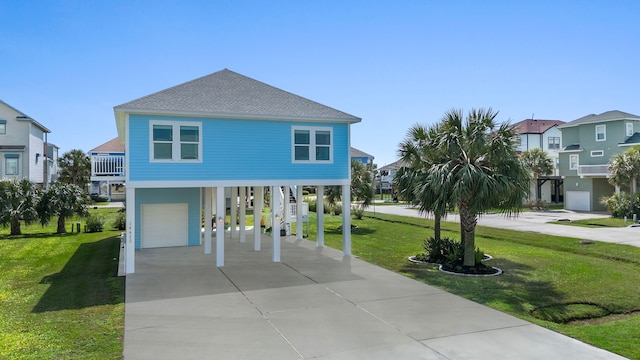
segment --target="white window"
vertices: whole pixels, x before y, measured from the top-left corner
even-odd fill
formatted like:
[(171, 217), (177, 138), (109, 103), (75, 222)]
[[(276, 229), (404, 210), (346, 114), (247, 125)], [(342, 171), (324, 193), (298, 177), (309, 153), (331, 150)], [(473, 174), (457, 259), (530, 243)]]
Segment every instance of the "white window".
[(634, 132), (634, 128), (633, 123), (626, 123), (626, 136), (632, 136)]
[(5, 156), (5, 175), (19, 175), (19, 155), (8, 154), (6, 155)]
[(577, 154), (570, 154), (569, 157), (569, 169), (572, 170), (577, 170), (579, 165), (579, 155)]
[(202, 146), (201, 123), (195, 122), (152, 121), (150, 124), (150, 161), (161, 162), (177, 161), (186, 162), (201, 162)]
[(0, 135), (5, 134), (6, 134), (6, 120), (0, 120)]
[(548, 140), (548, 149), (560, 149), (560, 137), (549, 137)]
[(600, 157), (604, 156), (604, 151), (602, 150), (594, 150), (590, 152), (592, 158), (593, 157)]
[(297, 163), (306, 163), (310, 162), (317, 163), (332, 163), (333, 159), (333, 147), (332, 128), (326, 127), (304, 127), (294, 126), (292, 129), (292, 162)]
[(595, 129), (596, 133), (596, 141), (605, 141), (606, 139), (606, 125), (596, 125)]

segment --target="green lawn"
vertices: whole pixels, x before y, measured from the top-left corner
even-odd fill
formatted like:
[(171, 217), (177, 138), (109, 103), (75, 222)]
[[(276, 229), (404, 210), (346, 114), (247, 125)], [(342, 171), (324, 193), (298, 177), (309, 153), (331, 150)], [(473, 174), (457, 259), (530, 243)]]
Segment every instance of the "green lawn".
[[(478, 227), (476, 242), (479, 247), (495, 258), (486, 263), (503, 269), (504, 274), (496, 277), (467, 277), (444, 274), (432, 266), (411, 264), (406, 257), (422, 252), (422, 241), (433, 233), (431, 220), (380, 214), (366, 213), (369, 217), (351, 222), (359, 227), (352, 235), (352, 252), (362, 259), (494, 308), (632, 359), (640, 359), (640, 287), (640, 248), (606, 243), (583, 245), (576, 239), (490, 228)], [(341, 248), (341, 233), (336, 229), (340, 222), (340, 217), (327, 216), (325, 242), (333, 248)], [(444, 235), (459, 239), (458, 223), (443, 223)], [(312, 225), (311, 240), (315, 240), (315, 230)], [(312, 212), (310, 222), (314, 223), (316, 214)]]
[[(577, 239), (477, 227), (477, 245), (495, 258), (489, 262), (505, 271), (502, 276), (481, 278), (455, 276), (441, 273), (431, 266), (422, 266), (409, 263), (406, 258), (422, 251), (422, 241), (432, 234), (432, 220), (378, 214), (366, 213), (369, 217), (352, 222), (360, 228), (353, 231), (353, 252), (362, 259), (584, 341), (633, 359), (640, 359), (640, 296), (640, 248), (604, 243), (581, 245)], [(38, 225), (23, 227), (24, 236), (8, 237), (8, 229), (0, 229), (0, 300), (0, 358), (25, 359), (121, 359), (124, 318), (124, 279), (116, 276), (119, 247), (119, 231), (110, 229), (111, 220), (115, 215), (115, 209), (93, 210), (108, 218), (106, 231), (102, 233), (55, 235), (53, 225), (43, 229)], [(326, 216), (326, 244), (335, 248), (341, 248), (340, 217)], [(458, 238), (458, 223), (444, 223), (444, 235)], [(315, 213), (310, 213), (311, 240), (315, 240)]]
[(576, 226), (593, 228), (610, 227), (625, 227), (634, 223), (630, 218), (626, 222), (622, 219), (609, 217), (607, 218), (598, 218), (577, 220), (567, 221), (555, 221), (550, 223), (565, 225), (569, 225)]
[[(0, 352), (1, 359), (122, 359), (124, 314), (124, 278), (117, 276), (117, 271), (120, 241), (119, 237), (120, 231), (113, 230), (111, 224), (118, 209), (97, 209), (90, 212), (98, 213), (107, 219), (104, 232), (59, 235), (54, 234), (56, 219), (46, 228), (36, 225), (22, 227), (23, 236), (8, 236), (9, 228), (0, 228)], [(66, 226), (70, 230), (70, 221)]]

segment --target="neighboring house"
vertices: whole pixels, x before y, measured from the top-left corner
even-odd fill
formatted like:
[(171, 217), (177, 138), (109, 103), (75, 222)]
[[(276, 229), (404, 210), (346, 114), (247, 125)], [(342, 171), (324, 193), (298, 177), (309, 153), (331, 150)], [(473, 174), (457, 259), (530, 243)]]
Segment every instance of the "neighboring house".
[(351, 147), (350, 150), (350, 155), (352, 160), (356, 160), (366, 165), (367, 164), (372, 164), (374, 159), (374, 156), (364, 152), (358, 149)]
[(640, 144), (640, 116), (613, 110), (598, 115), (592, 114), (583, 117), (560, 126), (563, 148), (560, 152), (559, 162), (560, 174), (564, 178), (565, 202), (565, 209), (585, 211), (606, 211), (606, 207), (600, 203), (601, 197), (612, 195), (616, 188), (607, 181), (610, 176), (608, 169), (611, 156), (624, 152), (631, 146)]
[(554, 170), (552, 174), (539, 177), (537, 185), (532, 182), (530, 189), (530, 199), (533, 199), (536, 193), (535, 186), (539, 187), (537, 193), (540, 199), (548, 202), (559, 203), (563, 203), (563, 179), (559, 176), (558, 167), (559, 151), (561, 150), (562, 138), (562, 134), (558, 127), (566, 122), (558, 120), (525, 119), (513, 125), (518, 133), (518, 137), (516, 141), (517, 149), (520, 153), (537, 148), (541, 149), (547, 153), (554, 165)]
[(51, 173), (55, 169), (49, 162), (48, 150), (55, 151), (57, 157), (57, 147), (47, 144), (47, 135), (50, 130), (20, 111), (0, 100), (0, 178), (26, 178), (45, 189), (57, 173)]
[(91, 194), (106, 195), (109, 201), (124, 201), (125, 167), (125, 145), (117, 137), (89, 151), (89, 155), (91, 160), (91, 175), (90, 179), (91, 185)]
[(397, 160), (397, 161), (379, 168), (379, 185), (381, 193), (391, 193), (393, 189), (394, 182), (394, 178), (396, 173), (400, 168), (404, 166), (404, 162), (401, 160)]
[[(317, 186), (319, 197), (323, 196), (325, 186), (341, 186), (344, 197), (350, 198), (350, 126), (361, 119), (225, 69), (220, 71), (114, 107), (118, 136), (125, 145), (125, 167), (127, 218), (127, 228), (125, 244), (125, 273), (133, 273), (135, 269), (135, 249), (174, 246), (203, 245), (204, 254), (212, 254), (212, 238), (215, 226), (216, 266), (224, 266), (224, 244), (226, 235), (223, 229), (225, 218), (226, 189), (231, 189), (231, 223), (235, 225), (234, 216), (239, 213), (239, 228), (231, 226), (230, 237), (245, 241), (244, 213), (248, 197), (253, 196), (255, 214), (262, 214), (265, 193), (269, 194), (271, 213), (265, 215), (272, 224), (272, 260), (280, 262), (280, 233), (284, 199), (290, 188), (301, 199), (303, 186)], [(350, 204), (343, 202), (343, 252), (346, 257), (351, 255)], [(261, 250), (260, 216), (254, 216), (253, 240), (255, 251)], [(317, 243), (323, 247), (324, 225), (322, 205), (319, 201)], [(302, 229), (303, 215), (301, 211), (296, 214), (297, 229)], [(302, 231), (298, 231), (297, 237), (302, 240)]]

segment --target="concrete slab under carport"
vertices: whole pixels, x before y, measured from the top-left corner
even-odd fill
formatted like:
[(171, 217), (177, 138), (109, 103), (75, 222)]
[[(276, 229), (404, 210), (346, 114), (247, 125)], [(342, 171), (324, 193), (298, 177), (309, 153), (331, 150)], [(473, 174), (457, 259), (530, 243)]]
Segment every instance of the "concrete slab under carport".
[(226, 267), (215, 268), (215, 255), (204, 255), (201, 247), (147, 249), (136, 252), (136, 273), (127, 276), (126, 293), (124, 359), (457, 359), (542, 359), (623, 359), (615, 355), (373, 265), (355, 258), (342, 258), (342, 252), (329, 248), (318, 249), (310, 240), (296, 241), (292, 236), (282, 240), (282, 263), (271, 262), (269, 237), (264, 236), (263, 252), (254, 252), (251, 244), (241, 244), (235, 239), (226, 240)]

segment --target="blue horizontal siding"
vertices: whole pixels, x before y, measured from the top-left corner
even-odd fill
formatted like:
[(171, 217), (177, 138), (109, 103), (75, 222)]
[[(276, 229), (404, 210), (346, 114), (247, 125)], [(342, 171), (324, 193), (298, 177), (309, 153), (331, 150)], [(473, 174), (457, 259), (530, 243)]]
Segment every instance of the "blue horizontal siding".
[(141, 249), (141, 205), (146, 204), (165, 204), (188, 203), (188, 245), (200, 245), (201, 223), (200, 198), (200, 188), (177, 188), (165, 189), (159, 188), (157, 189), (137, 189), (135, 199), (135, 249)]
[[(349, 124), (334, 124), (274, 121), (155, 116), (143, 115), (129, 115), (129, 159), (130, 163), (129, 172), (130, 180), (136, 181), (187, 180), (264, 180), (287, 179), (301, 180), (306, 179), (347, 179), (349, 175)], [(202, 122), (203, 142), (203, 157), (201, 163), (158, 163), (149, 161), (149, 120), (158, 120)], [(291, 160), (291, 126), (325, 127), (333, 128), (333, 152), (334, 159), (332, 164), (294, 164)]]

